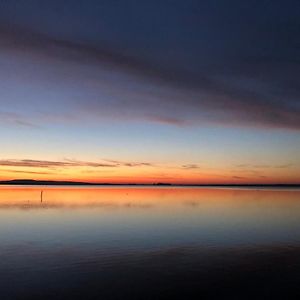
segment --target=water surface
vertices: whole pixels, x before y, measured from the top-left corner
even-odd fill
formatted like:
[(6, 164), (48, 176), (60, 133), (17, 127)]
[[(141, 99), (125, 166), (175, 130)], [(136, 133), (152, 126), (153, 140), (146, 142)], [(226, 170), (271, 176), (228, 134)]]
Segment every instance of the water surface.
[(300, 297), (300, 189), (266, 189), (150, 187), (43, 187), (1, 186), (0, 194), (0, 299), (143, 299), (185, 298), (206, 299), (226, 297), (233, 299), (270, 299), (276, 296), (295, 298)]

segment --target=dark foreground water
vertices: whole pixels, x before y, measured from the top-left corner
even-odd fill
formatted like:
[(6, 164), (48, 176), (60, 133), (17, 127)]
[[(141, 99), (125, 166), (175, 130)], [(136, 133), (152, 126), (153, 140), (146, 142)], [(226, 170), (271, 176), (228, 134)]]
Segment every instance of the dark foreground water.
[(300, 299), (300, 190), (172, 188), (145, 188), (141, 187), (95, 188), (43, 187), (43, 200), (40, 196), (41, 187), (14, 187), (2, 186), (0, 190), (0, 299), (165, 299), (169, 297), (177, 299)]

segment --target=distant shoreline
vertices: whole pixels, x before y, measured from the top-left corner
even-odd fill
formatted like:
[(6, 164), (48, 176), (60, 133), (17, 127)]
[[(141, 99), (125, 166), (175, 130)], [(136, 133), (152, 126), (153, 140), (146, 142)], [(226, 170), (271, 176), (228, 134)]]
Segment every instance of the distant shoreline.
[(16, 180), (0, 181), (0, 185), (47, 185), (52, 186), (50, 185), (57, 186), (147, 186), (154, 187), (158, 186), (175, 187), (284, 187), (293, 187), (300, 188), (300, 184), (183, 184), (161, 183), (144, 184), (140, 183), (92, 183), (88, 182), (66, 181), (59, 181), (37, 180), (18, 179)]

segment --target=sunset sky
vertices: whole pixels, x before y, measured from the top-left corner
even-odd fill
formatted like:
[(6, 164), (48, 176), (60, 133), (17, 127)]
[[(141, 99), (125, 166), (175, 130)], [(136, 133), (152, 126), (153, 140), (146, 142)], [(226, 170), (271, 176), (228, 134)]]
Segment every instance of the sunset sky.
[(16, 179), (69, 180), (95, 182), (130, 183), (300, 183), (300, 1), (292, 1), (204, 1), (194, 0), (175, 1), (51, 0), (1, 0), (0, 8), (0, 180)]

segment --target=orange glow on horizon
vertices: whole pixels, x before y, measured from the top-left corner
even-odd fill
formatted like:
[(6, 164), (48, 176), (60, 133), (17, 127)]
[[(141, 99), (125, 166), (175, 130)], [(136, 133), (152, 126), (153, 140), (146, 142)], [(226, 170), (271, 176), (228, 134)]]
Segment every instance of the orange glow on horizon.
[(297, 170), (272, 170), (268, 169), (262, 170), (265, 176), (261, 176), (254, 174), (250, 174), (243, 170), (239, 170), (238, 173), (225, 168), (217, 170), (204, 169), (194, 170), (187, 170), (174, 167), (167, 168), (157, 167), (143, 167), (135, 168), (126, 167), (115, 170), (94, 170), (87, 168), (81, 168), (54, 170), (45, 170), (30, 168), (0, 169), (0, 180), (26, 179), (41, 180), (68, 181), (75, 181), (95, 183), (130, 184), (147, 184), (160, 183), (183, 184), (276, 184), (280, 183), (285, 184), (298, 184), (299, 180), (297, 174)]

